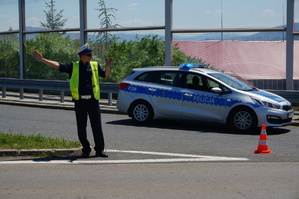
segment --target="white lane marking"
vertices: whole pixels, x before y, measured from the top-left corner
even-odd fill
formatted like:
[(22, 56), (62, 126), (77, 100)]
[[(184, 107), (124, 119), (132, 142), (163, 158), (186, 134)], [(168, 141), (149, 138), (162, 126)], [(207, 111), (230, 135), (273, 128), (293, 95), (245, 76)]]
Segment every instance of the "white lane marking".
[(154, 152), (140, 151), (115, 150), (107, 150), (107, 152), (116, 153), (127, 153), (142, 154), (149, 155), (164, 156), (179, 157), (179, 158), (145, 159), (118, 160), (103, 160), (105, 159), (97, 160), (88, 160), (90, 159), (82, 160), (48, 160), (50, 161), (44, 160), (30, 160), (10, 161), (0, 161), (0, 165), (11, 164), (121, 164), (144, 163), (170, 163), (189, 162), (193, 162), (222, 161), (247, 161), (250, 159), (244, 158), (227, 157), (213, 156), (207, 156), (187, 154), (173, 153)]
[(183, 157), (198, 158), (204, 157), (208, 157), (210, 156), (205, 156), (189, 154), (172, 153), (158, 152), (139, 151), (123, 150), (107, 150), (107, 152), (124, 153), (142, 154), (150, 155), (167, 156)]

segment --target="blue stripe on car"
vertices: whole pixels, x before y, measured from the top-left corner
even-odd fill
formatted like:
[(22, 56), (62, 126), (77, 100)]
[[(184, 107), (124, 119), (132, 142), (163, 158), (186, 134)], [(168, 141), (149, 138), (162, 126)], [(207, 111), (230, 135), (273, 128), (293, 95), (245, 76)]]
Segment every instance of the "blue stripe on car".
[[(123, 90), (127, 92), (134, 93), (145, 94), (158, 97), (171, 99), (176, 100), (181, 100), (186, 101), (203, 104), (207, 104), (219, 106), (223, 106), (230, 107), (238, 103), (242, 102), (241, 100), (237, 100), (231, 99), (227, 100), (226, 98), (221, 97), (217, 97), (206, 95), (204, 95), (192, 94), (192, 97), (186, 97), (180, 92), (172, 91), (164, 89), (155, 88), (155, 91), (151, 92), (147, 91), (150, 87), (131, 85), (126, 88)], [(248, 103), (255, 107), (258, 107), (258, 105), (254, 103)]]

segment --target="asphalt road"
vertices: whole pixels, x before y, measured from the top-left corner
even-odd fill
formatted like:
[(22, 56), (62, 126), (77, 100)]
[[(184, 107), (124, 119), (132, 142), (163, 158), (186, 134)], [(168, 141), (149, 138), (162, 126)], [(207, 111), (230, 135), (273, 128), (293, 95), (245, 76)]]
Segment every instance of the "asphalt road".
[[(233, 132), (225, 126), (184, 121), (158, 120), (146, 126), (136, 126), (126, 115), (105, 113), (101, 115), (109, 159), (94, 158), (82, 159), (78, 157), (66, 157), (54, 159), (46, 159), (35, 157), (0, 158), (0, 198), (29, 198), (33, 199), (56, 198), (205, 198), (231, 199), (236, 198), (265, 198), (278, 199), (282, 198), (299, 199), (299, 164), (298, 145), (299, 127), (288, 127), (267, 129), (269, 149), (274, 153), (270, 154), (255, 154), (251, 151), (257, 148), (259, 137), (259, 132), (244, 134)], [(47, 136), (77, 140), (74, 111), (71, 111), (0, 105), (0, 132), (21, 133), (25, 134), (40, 133)], [(93, 141), (89, 127), (89, 141)]]
[(139, 198), (146, 199), (180, 199), (184, 198), (197, 199), (277, 199), (299, 199), (299, 186), (298, 163), (263, 163), (259, 162), (243, 163), (229, 162), (223, 163), (208, 162), (204, 163), (182, 163), (160, 164), (126, 164), (92, 165), (39, 165), (35, 164), (31, 165), (0, 165), (0, 180), (0, 198), (11, 199), (21, 198), (26, 199), (95, 199), (101, 198), (108, 199), (135, 199)]

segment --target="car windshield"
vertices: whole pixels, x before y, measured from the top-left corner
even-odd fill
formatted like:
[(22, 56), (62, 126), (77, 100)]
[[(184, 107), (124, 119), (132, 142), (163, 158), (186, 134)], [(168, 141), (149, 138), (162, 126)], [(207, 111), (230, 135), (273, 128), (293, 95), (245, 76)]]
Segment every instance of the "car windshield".
[(241, 81), (238, 80), (228, 75), (221, 73), (210, 73), (208, 74), (214, 77), (224, 83), (236, 89), (246, 91), (250, 91), (255, 90), (254, 88)]

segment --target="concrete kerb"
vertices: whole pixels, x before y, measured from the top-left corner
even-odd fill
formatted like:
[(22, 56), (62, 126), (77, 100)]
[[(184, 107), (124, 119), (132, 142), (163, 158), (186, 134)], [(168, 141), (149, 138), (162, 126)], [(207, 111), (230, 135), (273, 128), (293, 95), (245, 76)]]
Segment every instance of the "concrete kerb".
[(0, 150), (0, 155), (1, 157), (10, 156), (35, 156), (33, 157), (40, 156), (59, 156), (57, 157), (68, 156), (77, 155), (81, 153), (81, 149), (77, 148), (73, 148), (71, 149), (19, 149), (21, 150), (15, 149), (4, 149)]

